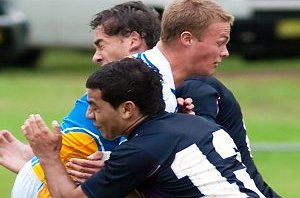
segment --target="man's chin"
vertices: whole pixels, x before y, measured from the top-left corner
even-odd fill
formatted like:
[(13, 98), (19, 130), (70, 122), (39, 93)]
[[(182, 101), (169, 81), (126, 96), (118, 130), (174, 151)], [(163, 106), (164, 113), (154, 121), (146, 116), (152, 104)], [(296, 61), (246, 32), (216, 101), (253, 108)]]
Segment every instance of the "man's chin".
[(100, 130), (101, 132), (102, 137), (107, 140), (111, 141), (115, 139), (115, 137), (112, 137), (108, 135), (108, 134)]

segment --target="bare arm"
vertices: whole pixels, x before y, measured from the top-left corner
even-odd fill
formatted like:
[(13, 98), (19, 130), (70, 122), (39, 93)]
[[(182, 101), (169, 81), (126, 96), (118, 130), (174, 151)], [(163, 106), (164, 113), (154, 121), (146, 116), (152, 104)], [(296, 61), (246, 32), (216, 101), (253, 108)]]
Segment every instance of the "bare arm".
[(57, 197), (61, 198), (68, 197), (77, 198), (81, 197), (85, 198), (86, 197), (81, 188), (76, 186), (67, 173), (67, 172), (59, 158), (59, 154), (61, 147), (62, 134), (60, 131), (59, 124), (55, 121), (52, 123), (53, 129), (52, 133), (39, 115), (31, 115), (25, 122), (21, 129), (23, 133), (27, 139), (35, 155), (38, 156), (47, 180), (49, 190), (53, 198)]

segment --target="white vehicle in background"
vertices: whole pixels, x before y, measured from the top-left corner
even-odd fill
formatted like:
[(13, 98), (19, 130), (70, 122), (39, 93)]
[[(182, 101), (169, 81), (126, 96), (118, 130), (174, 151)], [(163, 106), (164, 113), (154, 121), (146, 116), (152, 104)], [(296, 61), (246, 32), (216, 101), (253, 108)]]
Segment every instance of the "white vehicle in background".
[[(62, 48), (85, 49), (83, 50), (92, 49), (92, 35), (90, 31), (89, 22), (94, 14), (102, 10), (126, 1), (127, 0), (0, 0), (0, 2), (7, 1), (13, 5), (15, 9), (22, 13), (26, 17), (28, 25), (21, 42), (19, 47), (23, 52), (18, 52), (19, 57), (13, 57), (20, 62), (33, 67), (33, 62), (37, 59), (43, 49), (50, 47)], [(300, 50), (300, 0), (218, 0), (219, 3), (235, 16), (235, 23), (232, 29), (231, 40), (229, 46), (231, 52), (240, 54), (247, 58), (251, 58), (262, 57), (270, 55), (299, 54)], [(173, 0), (141, 0), (147, 5), (157, 10), (161, 13), (166, 5)], [(0, 31), (1, 29), (1, 17), (0, 19)]]
[[(24, 14), (28, 22), (27, 32), (24, 43), (24, 49), (22, 54), (18, 53), (19, 57), (15, 57), (18, 63), (28, 66), (34, 66), (34, 63), (44, 49), (51, 47), (58, 48), (67, 48), (85, 50), (89, 50), (93, 48), (92, 41), (93, 38), (89, 23), (93, 16), (101, 10), (112, 7), (112, 6), (127, 1), (125, 0), (5, 0), (12, 4), (13, 7)], [(162, 11), (165, 5), (159, 0), (144, 0), (143, 2), (147, 5), (154, 8), (158, 11)]]

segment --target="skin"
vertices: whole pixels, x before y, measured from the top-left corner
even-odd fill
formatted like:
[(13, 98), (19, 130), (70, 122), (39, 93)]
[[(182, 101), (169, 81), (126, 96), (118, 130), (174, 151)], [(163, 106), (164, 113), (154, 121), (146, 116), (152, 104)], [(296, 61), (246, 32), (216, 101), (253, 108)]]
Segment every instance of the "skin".
[(33, 156), (33, 152), (29, 146), (24, 144), (13, 136), (9, 131), (5, 130), (1, 130), (0, 133), (0, 162), (4, 167), (8, 167), (9, 170), (17, 173), (24, 164), (24, 162), (25, 162)]
[[(183, 32), (178, 39), (169, 46), (167, 46), (160, 42), (158, 44), (159, 49), (161, 50), (168, 59), (171, 64), (173, 74), (175, 81), (175, 85), (179, 85), (187, 76), (200, 74), (205, 75), (210, 75), (214, 73), (216, 68), (223, 58), (229, 57), (229, 54), (226, 45), (229, 41), (230, 37), (230, 23), (218, 22), (211, 25), (203, 35), (201, 39), (195, 38), (191, 32)], [(95, 31), (94, 36), (94, 42), (95, 52), (92, 59), (94, 63), (101, 65), (139, 51), (144, 51), (148, 49), (144, 41), (137, 32), (133, 32), (129, 37), (113, 36), (109, 36), (104, 33), (103, 29), (100, 25)], [(0, 153), (7, 153), (6, 155), (0, 155), (0, 162), (3, 166), (16, 173), (20, 170), (23, 165), (33, 156), (30, 146), (22, 143), (15, 138), (10, 132), (2, 130), (0, 134), (7, 134), (0, 136), (0, 145), (2, 152)], [(65, 165), (69, 168), (69, 174), (77, 178), (77, 182), (82, 182), (103, 166), (104, 162), (99, 160), (102, 154), (100, 153), (96, 153), (85, 159), (72, 159)], [(189, 100), (178, 99), (179, 105), (184, 107), (189, 110), (193, 109), (193, 106)], [(9, 157), (8, 153), (18, 153), (18, 154)], [(182, 56), (187, 58), (184, 59), (177, 59)], [(11, 161), (17, 162), (19, 163), (10, 163)], [(9, 151), (14, 150), (14, 152)]]
[[(177, 86), (183, 82), (183, 80), (190, 76), (195, 75), (210, 75), (214, 74), (216, 68), (221, 61), (229, 56), (229, 53), (226, 46), (229, 41), (230, 37), (230, 24), (226, 22), (217, 22), (209, 26), (200, 39), (195, 38), (195, 37), (191, 32), (185, 31), (181, 33), (180, 38), (167, 45), (161, 42), (157, 43), (159, 48), (167, 58), (171, 65), (172, 70), (175, 83), (175, 86)], [(178, 59), (178, 57), (186, 57), (184, 58)]]
[[(173, 76), (174, 76), (175, 86), (179, 85), (183, 80), (192, 75), (212, 75), (222, 59), (229, 57), (229, 53), (226, 46), (230, 39), (230, 31), (231, 27), (229, 23), (225, 22), (217, 22), (209, 26), (200, 39), (195, 38), (192, 33), (186, 31), (181, 34), (179, 39), (178, 39), (169, 45), (159, 42), (158, 47), (167, 58), (171, 65)], [(101, 152), (97, 152), (88, 157), (88, 160), (84, 159), (73, 158), (65, 165), (69, 168), (68, 173), (74, 177), (75, 177), (77, 182), (83, 182), (94, 173), (99, 170), (104, 166), (104, 161), (101, 160)], [(188, 109), (192, 110), (193, 106), (191, 98), (185, 99), (180, 98), (176, 100), (180, 106), (181, 111), (188, 112), (183, 109)], [(178, 59), (178, 57), (187, 57), (183, 59)], [(194, 115), (194, 112), (190, 113)]]
[(132, 127), (136, 125), (137, 121), (138, 122), (145, 117), (141, 114), (135, 112), (139, 112), (137, 108), (133, 102), (129, 101), (122, 103), (118, 108), (114, 109), (111, 104), (101, 99), (101, 91), (98, 89), (88, 89), (88, 101), (90, 105), (87, 117), (94, 120), (94, 125), (100, 130), (103, 137), (107, 139), (112, 140), (120, 136), (128, 137), (131, 131)]
[[(173, 74), (175, 82), (175, 85), (179, 85), (184, 79), (191, 75), (212, 75), (215, 71), (216, 68), (223, 58), (227, 58), (229, 54), (226, 46), (230, 38), (230, 23), (218, 22), (213, 24), (205, 31), (200, 39), (195, 38), (191, 32), (183, 32), (180, 38), (169, 46), (167, 46), (160, 42), (158, 44), (159, 48), (168, 59), (171, 64)], [(97, 152), (88, 157), (89, 160), (73, 158), (66, 164), (69, 169), (68, 173), (76, 178), (77, 182), (83, 182), (94, 173), (99, 170), (104, 166), (104, 162), (100, 160), (101, 158), (101, 152)], [(190, 108), (193, 108), (191, 99), (177, 99), (177, 101), (183, 108), (187, 104), (191, 104)], [(176, 57), (181, 57), (179, 56), (188, 57), (181, 60)]]
[[(94, 44), (95, 52), (92, 58), (92, 60), (95, 64), (100, 65), (108, 63), (122, 58), (131, 54), (147, 50), (148, 48), (144, 40), (137, 32), (133, 31), (127, 38), (119, 35), (110, 36), (105, 33), (101, 25), (94, 30)], [(0, 130), (0, 164), (15, 173), (18, 173), (25, 163), (34, 156), (30, 145), (22, 143), (13, 136), (12, 133), (6, 130)], [(77, 182), (82, 182), (104, 166), (104, 161), (100, 160), (102, 156), (102, 152), (97, 152), (86, 159), (73, 158), (65, 165), (69, 168), (68, 173), (74, 177)], [(193, 110), (194, 106), (190, 98), (185, 99), (179, 98), (178, 101), (180, 111), (184, 113), (194, 114)]]
[[(94, 44), (95, 52), (92, 58), (92, 61), (99, 66), (122, 58), (131, 54), (147, 50), (148, 48), (144, 40), (137, 32), (133, 31), (128, 37), (124, 37), (119, 35), (115, 36), (110, 36), (105, 33), (102, 26), (100, 26), (95, 29), (94, 34)], [(0, 130), (0, 164), (15, 173), (18, 173), (25, 163), (29, 160), (34, 156), (30, 145), (22, 143), (13, 136), (12, 133), (7, 130)], [(86, 168), (84, 169), (87, 173), (76, 171), (70, 170), (70, 174), (76, 176), (86, 178), (103, 166), (103, 161), (97, 162), (96, 167), (92, 164), (86, 164), (89, 162), (84, 161)], [(73, 166), (68, 166), (75, 170), (82, 170), (79, 163)], [(98, 156), (103, 154), (97, 154), (97, 159), (101, 159)], [(187, 103), (187, 108), (193, 108), (193, 106), (189, 107)], [(92, 156), (90, 160), (94, 159)], [(93, 168), (90, 170), (89, 168)]]
[[(72, 197), (76, 198), (81, 197), (86, 197), (82, 190), (80, 186), (76, 187), (75, 183), (71, 180), (59, 158), (59, 154), (61, 147), (62, 133), (60, 132), (60, 128), (58, 122), (53, 121), (52, 125), (53, 129), (53, 134), (42, 119), (40, 115), (30, 115), (28, 119), (24, 123), (21, 128), (23, 133), (30, 144), (31, 147), (35, 154), (40, 158), (40, 162), (43, 168), (50, 190), (52, 197)], [(64, 189), (70, 193), (63, 194), (59, 186), (56, 186), (56, 184), (62, 185), (62, 181), (63, 183)], [(59, 177), (56, 176), (59, 175)]]
[(102, 26), (98, 26), (95, 30), (94, 39), (94, 44), (95, 52), (92, 59), (93, 62), (99, 65), (102, 65), (119, 59), (134, 53), (147, 50), (148, 48), (143, 39), (138, 33), (134, 31), (130, 33), (131, 34), (127, 37), (122, 37), (124, 36), (116, 35), (110, 36), (105, 33), (103, 28)]
[[(54, 121), (52, 125), (53, 129), (52, 133), (40, 116), (41, 115), (31, 115), (24, 123), (21, 129), (36, 156), (40, 157), (40, 162), (44, 170), (50, 191), (53, 198), (58, 197), (79, 197), (86, 197), (80, 186), (77, 187), (70, 178), (63, 164), (58, 162), (60, 161), (59, 154), (61, 147), (62, 134), (61, 134), (58, 122)], [(104, 138), (113, 139), (121, 135), (129, 136), (133, 128), (143, 120), (145, 116), (141, 114), (137, 106), (131, 101), (126, 101), (121, 104), (115, 109), (108, 103), (101, 98), (101, 90), (95, 89), (88, 89), (88, 102), (90, 103), (89, 112), (90, 118), (94, 119), (94, 124), (102, 131)], [(60, 178), (56, 176), (60, 174)]]

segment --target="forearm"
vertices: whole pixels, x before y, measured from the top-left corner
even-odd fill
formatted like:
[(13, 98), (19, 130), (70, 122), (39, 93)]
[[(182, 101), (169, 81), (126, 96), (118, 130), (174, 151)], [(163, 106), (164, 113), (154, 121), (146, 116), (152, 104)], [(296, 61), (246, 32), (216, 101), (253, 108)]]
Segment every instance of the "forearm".
[(80, 187), (77, 187), (73, 181), (67, 173), (65, 168), (59, 158), (50, 160), (46, 159), (46, 160), (41, 159), (40, 164), (41, 162), (46, 179), (51, 196), (54, 198), (58, 197), (59, 198), (66, 198), (68, 197), (73, 198), (86, 197)]

